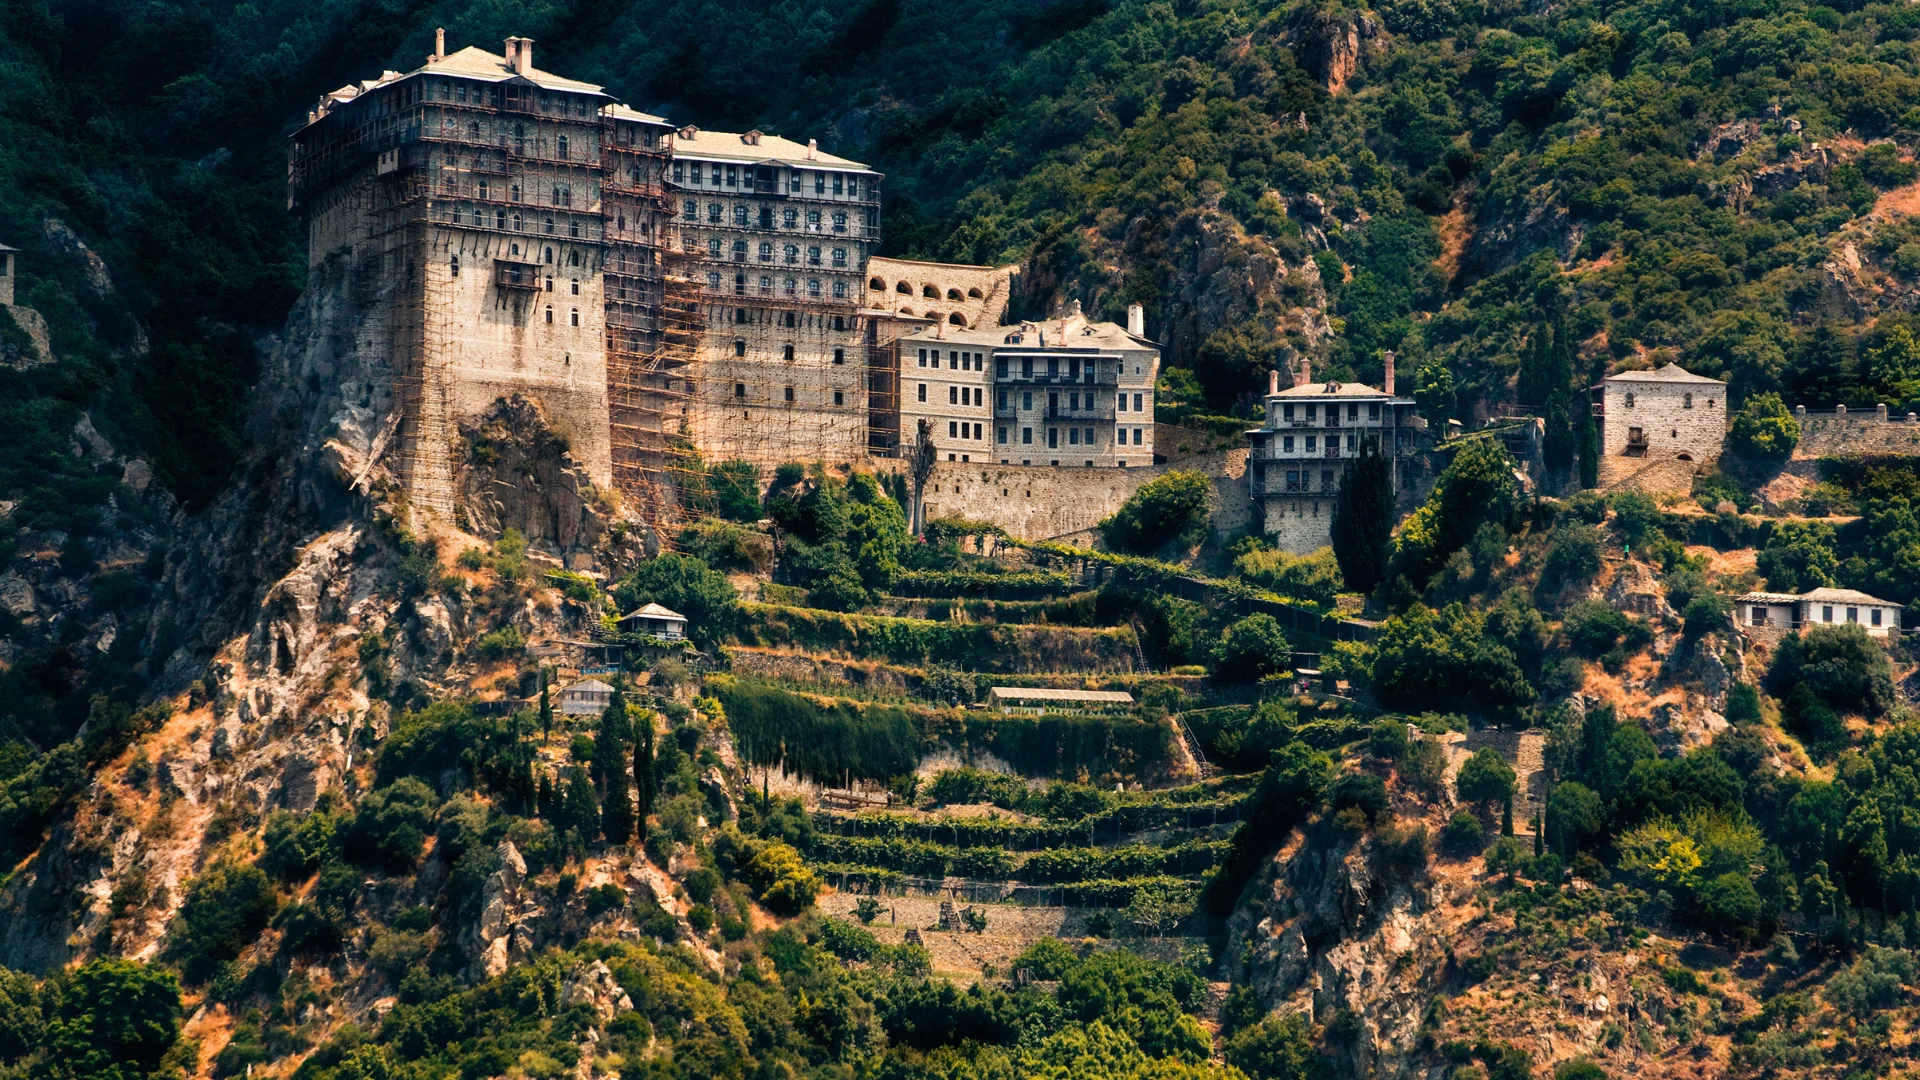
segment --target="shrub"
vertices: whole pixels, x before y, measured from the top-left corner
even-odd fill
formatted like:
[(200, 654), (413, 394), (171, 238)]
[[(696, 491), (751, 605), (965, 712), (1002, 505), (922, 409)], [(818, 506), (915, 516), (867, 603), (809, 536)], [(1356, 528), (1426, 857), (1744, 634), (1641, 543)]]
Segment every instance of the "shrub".
[(1240, 555), (1234, 562), (1234, 572), (1250, 583), (1283, 596), (1324, 607), (1332, 607), (1342, 586), (1341, 572), (1330, 548), (1323, 548), (1308, 555), (1296, 556), (1280, 550), (1256, 550)]
[(1291, 665), (1291, 648), (1278, 622), (1271, 615), (1257, 614), (1239, 620), (1228, 627), (1214, 651), (1213, 670), (1214, 676), (1228, 681), (1249, 682), (1288, 670)]
[(1349, 772), (1338, 776), (1327, 789), (1327, 799), (1329, 807), (1336, 811), (1349, 808), (1358, 808), (1369, 818), (1376, 818), (1387, 809), (1389, 802), (1384, 783), (1380, 778), (1369, 773)]
[(1443, 833), (1443, 844), (1447, 850), (1460, 855), (1477, 855), (1485, 848), (1487, 840), (1485, 827), (1478, 816), (1466, 809), (1460, 809), (1450, 819)]
[(1768, 690), (1777, 696), (1790, 698), (1794, 690), (1803, 686), (1813, 700), (1827, 707), (1857, 712), (1872, 718), (1885, 712), (1897, 701), (1887, 654), (1858, 624), (1814, 625), (1800, 634), (1785, 638), (1776, 650), (1766, 677)]
[(1172, 544), (1196, 542), (1205, 526), (1213, 487), (1203, 473), (1174, 471), (1148, 482), (1126, 500), (1118, 511), (1098, 525), (1110, 550), (1149, 555)]
[(411, 871), (423, 850), (439, 802), (430, 787), (414, 777), (404, 777), (388, 786), (371, 792), (362, 800), (349, 831), (346, 851), (349, 858), (361, 863), (376, 863), (395, 873)]
[(1371, 730), (1369, 738), (1369, 750), (1374, 756), (1387, 761), (1400, 761), (1408, 752), (1410, 742), (1405, 721), (1388, 716), (1376, 722)]
[(1730, 630), (1731, 602), (1716, 592), (1706, 592), (1695, 596), (1687, 602), (1683, 613), (1684, 625), (1683, 637), (1689, 641), (1697, 641), (1707, 633)]
[(824, 918), (820, 924), (820, 940), (822, 946), (842, 960), (861, 962), (869, 961), (881, 953), (882, 947), (877, 938), (864, 927), (835, 918)]
[(1543, 594), (1552, 593), (1572, 585), (1585, 584), (1600, 571), (1602, 545), (1598, 532), (1591, 527), (1577, 526), (1557, 529), (1543, 564), (1539, 584)]
[(1456, 777), (1456, 790), (1460, 799), (1467, 802), (1485, 804), (1500, 804), (1513, 797), (1515, 791), (1516, 773), (1497, 750), (1491, 747), (1480, 747), (1463, 763)]
[(312, 876), (335, 847), (340, 821), (338, 816), (325, 809), (301, 815), (278, 810), (269, 816), (264, 833), (264, 850), (258, 865), (282, 882), (294, 883)]
[(1750, 396), (1735, 415), (1729, 434), (1729, 446), (1737, 453), (1749, 457), (1778, 460), (1788, 457), (1798, 443), (1799, 425), (1778, 394), (1769, 392)]
[(526, 639), (522, 631), (512, 625), (498, 628), (483, 635), (478, 639), (477, 648), (484, 657), (490, 660), (500, 660), (523, 650), (526, 644)]
[(603, 913), (625, 907), (627, 900), (627, 893), (613, 882), (607, 882), (587, 891), (585, 895), (585, 908), (587, 916), (591, 919)]
[(1783, 592), (1798, 593), (1833, 585), (1838, 566), (1835, 550), (1836, 540), (1834, 526), (1822, 521), (1784, 521), (1777, 523), (1756, 558), (1757, 569), (1766, 578), (1769, 588)]
[(279, 905), (268, 875), (255, 866), (221, 862), (209, 868), (189, 884), (168, 945), (168, 955), (179, 964), (188, 983), (199, 984), (211, 979), (225, 963), (232, 960), (269, 924)]

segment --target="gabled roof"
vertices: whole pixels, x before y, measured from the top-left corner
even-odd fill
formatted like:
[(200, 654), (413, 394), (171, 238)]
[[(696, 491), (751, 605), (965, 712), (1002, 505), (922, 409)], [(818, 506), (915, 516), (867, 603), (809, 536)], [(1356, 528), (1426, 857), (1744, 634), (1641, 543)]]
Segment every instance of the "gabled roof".
[(671, 122), (663, 117), (638, 111), (625, 105), (616, 103), (605, 107), (602, 111), (611, 118), (665, 126), (671, 126)]
[(602, 86), (571, 79), (532, 67), (522, 76), (512, 70), (505, 57), (474, 46), (468, 46), (436, 60), (432, 59), (411, 74), (424, 72), (457, 75), (490, 81), (505, 81), (515, 78), (524, 77), (544, 89), (591, 93), (605, 93)]
[(1281, 398), (1291, 400), (1315, 400), (1333, 398), (1387, 398), (1387, 394), (1382, 390), (1356, 382), (1325, 381), (1309, 383), (1284, 389), (1275, 394), (1267, 394), (1267, 398)]
[(1900, 607), (1896, 603), (1874, 597), (1866, 593), (1854, 590), (1822, 587), (1812, 590), (1799, 597), (1804, 602), (1865, 604), (1892, 607)]
[(868, 170), (864, 163), (840, 157), (783, 137), (756, 132), (740, 133), (703, 130), (689, 126), (681, 129), (673, 138), (674, 155), (743, 163), (780, 163), (802, 168), (830, 166), (854, 170)]
[(989, 696), (997, 700), (1022, 701), (1066, 701), (1096, 703), (1131, 704), (1134, 700), (1130, 693), (1115, 691), (1097, 691), (1045, 688), (1005, 687), (997, 686), (990, 689)]
[(651, 618), (672, 620), (687, 621), (684, 616), (656, 603), (650, 602), (642, 607), (621, 617), (621, 621), (637, 618)]
[(569, 685), (561, 691), (563, 695), (579, 692), (610, 693), (616, 689), (609, 684), (599, 680), (589, 679)]
[(1735, 597), (1735, 602), (1746, 604), (1759, 604), (1782, 605), (1798, 603), (1801, 599), (1798, 595), (1766, 592), (1749, 592)]
[(1603, 382), (1607, 383), (1620, 382), (1631, 382), (1680, 383), (1725, 386), (1724, 382), (1688, 372), (1676, 364), (1670, 363), (1656, 369), (1620, 372), (1606, 377)]

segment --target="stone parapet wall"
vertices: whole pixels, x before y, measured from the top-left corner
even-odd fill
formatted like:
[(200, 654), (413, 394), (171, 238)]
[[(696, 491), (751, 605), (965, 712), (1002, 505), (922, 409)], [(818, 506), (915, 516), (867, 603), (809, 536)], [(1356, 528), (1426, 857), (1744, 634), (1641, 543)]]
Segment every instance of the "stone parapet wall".
[(1893, 414), (1883, 405), (1873, 410), (1850, 411), (1843, 408), (1832, 410), (1812, 410), (1799, 406), (1794, 412), (1801, 431), (1793, 456), (1796, 460), (1843, 457), (1896, 456), (1920, 456), (1920, 420), (1913, 413)]

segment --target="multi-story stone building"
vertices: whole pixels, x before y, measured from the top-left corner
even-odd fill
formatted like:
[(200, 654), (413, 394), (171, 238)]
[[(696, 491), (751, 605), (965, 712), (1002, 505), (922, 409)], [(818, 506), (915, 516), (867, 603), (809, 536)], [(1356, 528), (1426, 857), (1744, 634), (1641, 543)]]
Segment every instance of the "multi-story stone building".
[(1388, 355), (1383, 389), (1339, 381), (1313, 382), (1307, 362), (1302, 360), (1290, 388), (1281, 389), (1279, 372), (1271, 372), (1264, 425), (1246, 432), (1251, 447), (1246, 480), (1262, 526), (1285, 551), (1306, 553), (1329, 544), (1332, 509), (1347, 468), (1359, 456), (1363, 442), (1374, 442), (1390, 461), (1396, 488), (1400, 485), (1405, 459), (1424, 447), (1426, 430), (1414, 400), (1394, 396), (1393, 358)]
[(1009, 465), (1101, 467), (1147, 466), (1153, 463), (1153, 399), (1159, 359), (1158, 347), (1146, 337), (1138, 304), (1130, 313), (1131, 328), (1086, 320), (1075, 307), (1059, 319), (966, 331), (942, 323), (902, 333), (899, 343), (901, 437), (910, 443), (922, 416), (933, 422), (936, 451), (942, 461), (988, 461)]
[(710, 457), (743, 459), (762, 464), (814, 459), (847, 460), (868, 453), (867, 330), (862, 312), (866, 264), (880, 242), (880, 175), (864, 165), (762, 132), (728, 133), (681, 127), (670, 139), (669, 197), (677, 218), (682, 256), (700, 293), (706, 324), (686, 428), (695, 446)]
[(362, 351), (390, 354), (393, 384), (366, 388), (368, 404), (396, 417), (399, 468), (416, 506), (447, 515), (453, 511), (457, 427), (515, 392), (538, 398), (596, 484), (615, 483), (614, 409), (610, 393), (609, 334), (624, 355), (652, 354), (659, 347), (661, 176), (670, 124), (617, 106), (601, 87), (541, 71), (533, 65), (533, 42), (509, 37), (504, 57), (472, 47), (447, 55), (443, 39), (421, 68), (350, 85), (328, 94), (291, 141), (289, 167), (289, 205), (307, 216), (311, 268), (340, 262), (362, 307), (357, 325)]
[(1661, 457), (1700, 463), (1716, 461), (1721, 453), (1728, 427), (1724, 382), (1689, 373), (1674, 363), (1652, 370), (1623, 372), (1606, 377), (1601, 384), (1602, 451), (1604, 459)]

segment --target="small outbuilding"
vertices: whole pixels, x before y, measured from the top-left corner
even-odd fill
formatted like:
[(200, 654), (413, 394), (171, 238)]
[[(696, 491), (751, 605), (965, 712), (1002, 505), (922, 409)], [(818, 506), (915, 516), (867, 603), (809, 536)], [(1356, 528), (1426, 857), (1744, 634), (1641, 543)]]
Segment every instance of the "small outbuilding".
[(568, 686), (560, 692), (560, 712), (566, 716), (597, 716), (605, 711), (612, 699), (615, 688), (608, 683), (595, 679), (587, 679)]
[(620, 629), (626, 633), (646, 635), (676, 641), (685, 639), (688, 620), (682, 615), (656, 603), (650, 603), (618, 619)]
[(989, 690), (989, 705), (1005, 714), (1020, 713), (1040, 713), (1048, 711), (1108, 711), (1129, 709), (1134, 703), (1132, 695), (1125, 692), (995, 686)]
[(1883, 638), (1898, 637), (1900, 630), (1901, 606), (1852, 589), (1820, 588), (1801, 594), (1754, 592), (1736, 597), (1736, 623), (1744, 629), (1771, 629), (1794, 631), (1813, 625), (1860, 625), (1869, 636)]

